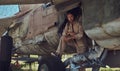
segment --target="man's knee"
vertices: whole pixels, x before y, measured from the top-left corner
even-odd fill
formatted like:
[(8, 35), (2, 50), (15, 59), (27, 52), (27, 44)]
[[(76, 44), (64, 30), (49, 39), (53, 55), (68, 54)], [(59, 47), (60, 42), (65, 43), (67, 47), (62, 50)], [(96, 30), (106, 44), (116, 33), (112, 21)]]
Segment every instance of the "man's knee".
[(65, 41), (66, 36), (65, 38), (65, 36), (61, 36), (60, 40)]

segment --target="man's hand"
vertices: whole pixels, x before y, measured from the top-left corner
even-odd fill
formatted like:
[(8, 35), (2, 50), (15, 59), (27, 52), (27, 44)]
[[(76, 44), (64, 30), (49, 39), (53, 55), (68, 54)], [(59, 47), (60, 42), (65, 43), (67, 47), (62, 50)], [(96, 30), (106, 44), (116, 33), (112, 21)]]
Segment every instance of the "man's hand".
[(65, 40), (66, 41), (72, 40), (75, 39), (75, 33), (71, 32), (72, 33), (67, 33)]
[(65, 37), (65, 41), (68, 41), (72, 39), (69, 37)]
[(65, 41), (69, 41), (75, 39), (75, 37), (73, 36), (67, 36), (65, 39)]
[(76, 34), (73, 32), (67, 33), (71, 36), (74, 36)]

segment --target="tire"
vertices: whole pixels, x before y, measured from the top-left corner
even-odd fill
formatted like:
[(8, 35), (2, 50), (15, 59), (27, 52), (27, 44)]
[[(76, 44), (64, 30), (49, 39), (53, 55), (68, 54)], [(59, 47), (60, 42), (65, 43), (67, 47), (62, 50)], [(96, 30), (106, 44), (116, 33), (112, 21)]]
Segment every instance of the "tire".
[(64, 65), (60, 59), (52, 56), (50, 57), (43, 57), (40, 61), (39, 59), (39, 64), (38, 71), (65, 71), (65, 69)]

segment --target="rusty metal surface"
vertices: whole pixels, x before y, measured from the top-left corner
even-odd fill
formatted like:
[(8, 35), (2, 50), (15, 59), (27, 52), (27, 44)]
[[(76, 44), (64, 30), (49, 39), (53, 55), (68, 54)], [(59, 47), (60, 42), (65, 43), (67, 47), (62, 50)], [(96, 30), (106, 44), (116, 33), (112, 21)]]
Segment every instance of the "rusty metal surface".
[[(45, 8), (42, 7), (40, 3), (40, 5), (38, 4), (33, 4), (35, 5), (27, 6), (26, 8), (26, 5), (22, 6), (21, 11), (18, 13), (16, 15), (14, 19), (15, 20), (11, 20), (12, 24), (11, 22), (9, 26), (7, 22), (10, 22), (10, 18), (6, 23), (6, 19), (4, 23), (9, 27), (11, 24), (14, 25), (11, 31), (10, 30), (10, 34), (13, 38), (14, 44), (15, 48), (20, 48), (18, 49), (17, 49), (17, 53), (28, 54), (36, 54), (43, 55), (48, 54), (53, 51), (57, 48), (58, 40), (59, 42), (58, 38), (59, 40), (57, 33), (57, 29), (59, 28), (53, 28), (56, 26), (54, 25), (57, 20), (57, 13), (54, 7), (54, 6), (49, 7)], [(31, 7), (30, 9), (27, 7)], [(3, 27), (5, 26), (0, 26)], [(3, 23), (2, 25), (4, 25)], [(27, 8), (29, 9), (26, 9)]]
[[(20, 12), (16, 15), (19, 15), (14, 22), (15, 23), (20, 25), (15, 27), (10, 31), (12, 37), (14, 38), (14, 45), (16, 48), (20, 48), (17, 51), (17, 53), (28, 54), (36, 54), (43, 55), (48, 54), (53, 51), (55, 51), (57, 43), (58, 43), (57, 28), (53, 28), (55, 27), (55, 23), (57, 20), (57, 11), (56, 11), (54, 6), (46, 7), (48, 8), (43, 8), (41, 4), (39, 5), (40, 4), (35, 4), (33, 5), (25, 7), (27, 6), (25, 5), (20, 7), (23, 7), (21, 8), (21, 12)], [(28, 7), (31, 7), (31, 9), (30, 9)], [(26, 13), (26, 11), (28, 10), (28, 12)], [(25, 10), (27, 9), (25, 8), (27, 8), (29, 9)], [(25, 13), (25, 14), (22, 13)]]
[[(37, 36), (34, 38), (30, 40), (23, 41), (21, 42), (22, 46), (18, 46), (20, 47), (17, 51), (17, 53), (24, 54), (32, 54), (45, 55), (49, 55), (49, 54), (57, 49), (57, 47), (59, 40), (57, 33), (57, 28), (53, 28), (53, 29), (48, 31), (42, 35), (40, 36), (38, 36), (38, 38), (42, 38), (42, 37), (44, 38), (39, 41), (38, 40), (40, 39), (36, 39)], [(44, 39), (46, 40), (43, 40)]]
[(39, 7), (31, 13), (29, 18), (30, 20), (29, 21), (29, 25), (27, 26), (29, 26), (28, 30), (28, 34), (27, 34), (26, 38), (30, 38), (34, 37), (39, 34), (43, 33), (49, 29), (50, 27), (54, 26), (55, 23), (57, 19), (57, 13), (54, 7), (55, 6), (50, 6), (52, 7), (49, 7), (45, 9), (44, 9), (41, 7)]
[(15, 18), (13, 17), (9, 18), (0, 19), (0, 38), (2, 35), (6, 30), (12, 23)]

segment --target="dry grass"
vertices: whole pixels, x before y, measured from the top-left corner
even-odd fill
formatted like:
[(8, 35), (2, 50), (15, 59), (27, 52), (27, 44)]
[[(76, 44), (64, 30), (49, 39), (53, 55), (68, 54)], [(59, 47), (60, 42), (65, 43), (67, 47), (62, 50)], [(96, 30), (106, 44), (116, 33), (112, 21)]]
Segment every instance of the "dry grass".
[[(120, 71), (120, 68), (100, 68), (100, 71)], [(92, 71), (92, 69), (91, 68), (87, 68), (86, 71)]]
[[(37, 62), (33, 63), (32, 64), (31, 70), (28, 64), (22, 63), (23, 67), (21, 69), (17, 70), (12, 70), (15, 71), (37, 71), (38, 67), (38, 63)], [(100, 71), (120, 71), (120, 68), (100, 68)], [(86, 71), (92, 71), (92, 69), (91, 68), (87, 68)]]

